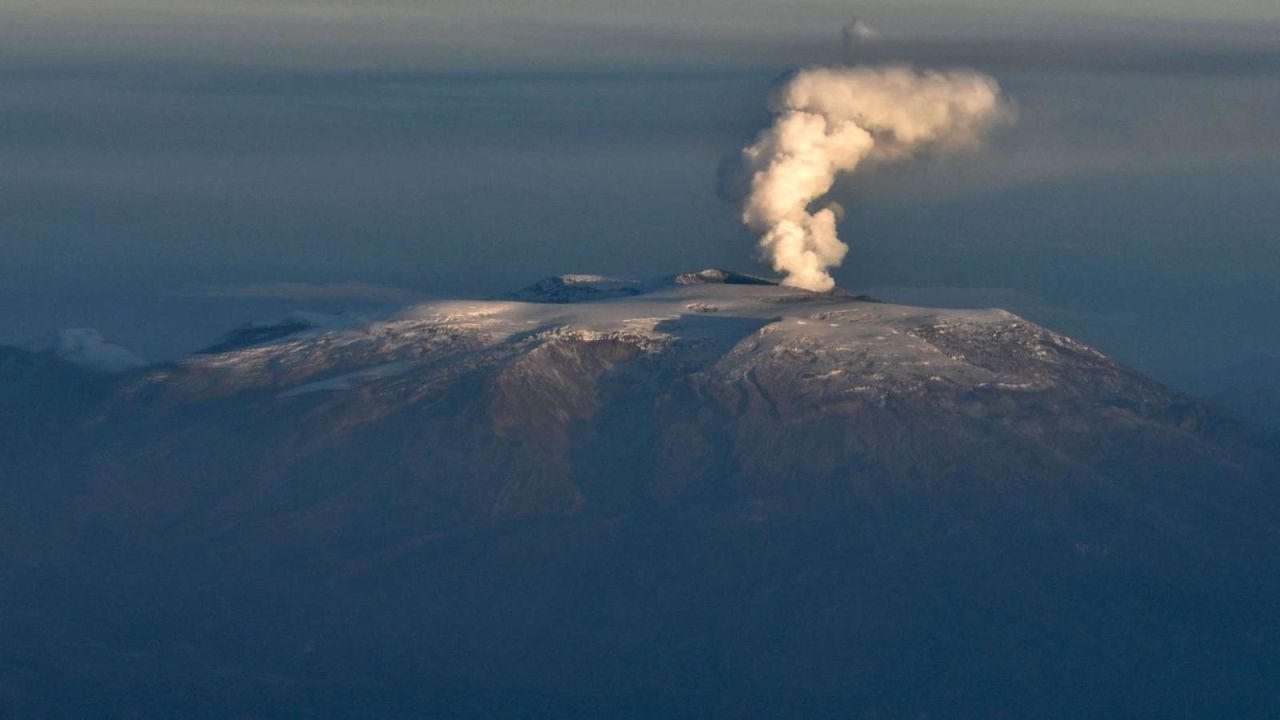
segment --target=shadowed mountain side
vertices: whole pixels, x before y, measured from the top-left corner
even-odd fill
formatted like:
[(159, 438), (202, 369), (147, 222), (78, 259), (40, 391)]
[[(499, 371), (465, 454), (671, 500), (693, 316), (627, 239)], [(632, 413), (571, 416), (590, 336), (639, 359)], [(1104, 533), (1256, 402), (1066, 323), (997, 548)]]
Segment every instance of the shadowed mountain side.
[(1270, 679), (1279, 666), (1275, 549), (1280, 541), (1280, 441), (1274, 433), (1219, 415), (1076, 342), (1005, 312), (913, 309), (767, 285), (711, 283), (648, 288), (644, 293), (585, 302), (439, 301), (350, 330), (311, 329), (124, 377), (83, 410), (66, 471), (40, 516), (6, 510), (2, 606), (9, 609), (0, 697), (20, 712), (66, 717), (89, 705), (148, 717), (288, 714), (345, 717), (920, 717), (1064, 717), (1121, 714), (1270, 716), (1280, 705)]

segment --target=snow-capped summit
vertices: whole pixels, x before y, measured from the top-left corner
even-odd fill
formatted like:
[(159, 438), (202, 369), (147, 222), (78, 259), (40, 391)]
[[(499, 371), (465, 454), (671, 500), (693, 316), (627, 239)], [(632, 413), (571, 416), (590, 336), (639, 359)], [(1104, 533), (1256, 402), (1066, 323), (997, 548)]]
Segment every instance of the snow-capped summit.
[(882, 398), (895, 394), (1001, 388), (1007, 393), (1062, 388), (1084, 381), (1140, 377), (1088, 347), (1002, 310), (946, 310), (893, 305), (842, 292), (816, 293), (722, 270), (705, 270), (641, 284), (598, 276), (569, 275), (552, 278), (496, 300), (439, 300), (418, 304), (381, 318), (334, 320), (295, 316), (278, 323), (244, 326), (205, 351), (176, 363), (181, 370), (159, 369), (148, 382), (197, 401), (211, 383), (221, 393), (271, 386), (282, 399), (321, 390), (335, 394), (378, 387), (388, 401), (408, 387), (442, 371), (474, 370), (535, 352), (539, 347), (610, 340), (688, 374), (728, 381), (769, 370), (801, 393), (821, 392), (827, 398), (854, 396)]
[[(777, 459), (790, 456), (806, 443), (784, 435), (812, 419), (860, 430), (827, 449), (832, 463), (850, 462), (850, 442), (860, 446), (859, 462), (889, 477), (905, 478), (896, 434), (929, 439), (928, 449), (912, 451), (914, 472), (978, 472), (990, 453), (977, 437), (1000, 436), (1008, 446), (1031, 444), (1038, 462), (1063, 462), (1062, 470), (1092, 463), (1081, 456), (1136, 428), (1163, 428), (1160, 443), (1173, 442), (1205, 409), (1080, 343), (1003, 310), (954, 310), (893, 305), (843, 293), (816, 293), (721, 271), (701, 271), (641, 284), (594, 276), (562, 276), (497, 300), (449, 299), (421, 303), (383, 317), (317, 325), (301, 321), (245, 328), (221, 344), (143, 375), (120, 390), (107, 412), (124, 417), (175, 403), (188, 408), (235, 398), (255, 406), (247, 415), (333, 414), (333, 422), (347, 428), (464, 395), (491, 408), (493, 422), (521, 408), (510, 433), (574, 433), (620, 401), (637, 408), (659, 403), (681, 428), (722, 411), (739, 428), (748, 422), (783, 423), (766, 432)], [(491, 512), (537, 512), (507, 497), (515, 505)], [(666, 421), (645, 432), (666, 433)]]

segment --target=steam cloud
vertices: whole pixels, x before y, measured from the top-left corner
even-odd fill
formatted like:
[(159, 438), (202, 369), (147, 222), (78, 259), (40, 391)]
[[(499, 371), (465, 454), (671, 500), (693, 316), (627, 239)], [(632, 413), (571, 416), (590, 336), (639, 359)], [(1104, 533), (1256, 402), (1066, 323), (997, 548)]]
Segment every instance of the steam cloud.
[(837, 237), (837, 224), (844, 212), (834, 201), (811, 213), (810, 206), (829, 192), (839, 174), (851, 172), (865, 162), (888, 162), (903, 159), (924, 148), (943, 152), (978, 147), (985, 130), (1010, 115), (994, 78), (968, 71), (920, 73), (905, 67), (877, 68), (813, 68), (800, 71), (774, 93), (770, 105), (777, 118), (742, 154), (750, 183), (741, 218), (748, 227), (763, 234), (759, 242), (763, 257), (785, 276), (784, 284), (815, 291), (828, 291), (835, 286), (828, 270), (841, 264), (849, 248)]
[(871, 25), (863, 20), (859, 19), (855, 19), (843, 27), (841, 31), (842, 37), (842, 43), (845, 48), (849, 49), (861, 42), (866, 42), (878, 40), (880, 36), (879, 31)]

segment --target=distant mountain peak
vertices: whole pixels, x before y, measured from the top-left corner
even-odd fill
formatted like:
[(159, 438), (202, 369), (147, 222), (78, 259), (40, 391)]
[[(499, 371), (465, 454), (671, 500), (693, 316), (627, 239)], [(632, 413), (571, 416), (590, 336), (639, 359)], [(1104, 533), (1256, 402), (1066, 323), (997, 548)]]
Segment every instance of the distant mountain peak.
[(109, 341), (97, 330), (81, 327), (64, 329), (50, 336), (38, 350), (80, 367), (101, 372), (112, 373), (124, 372), (138, 368), (148, 364), (146, 360), (118, 344)]
[(679, 285), (702, 284), (733, 284), (756, 285), (778, 285), (779, 283), (775, 281), (751, 275), (721, 269), (711, 268), (695, 272), (680, 273), (672, 277), (672, 282)]

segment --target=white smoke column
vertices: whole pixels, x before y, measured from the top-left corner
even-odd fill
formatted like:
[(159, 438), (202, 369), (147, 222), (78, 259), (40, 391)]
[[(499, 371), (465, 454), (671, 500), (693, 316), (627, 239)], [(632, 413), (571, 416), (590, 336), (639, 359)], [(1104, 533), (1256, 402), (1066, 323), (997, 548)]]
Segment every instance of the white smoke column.
[(770, 102), (776, 120), (742, 154), (752, 179), (743, 210), (743, 223), (763, 234), (759, 242), (763, 254), (775, 270), (785, 274), (784, 284), (816, 291), (832, 290), (834, 281), (827, 270), (841, 264), (849, 247), (838, 238), (836, 226), (843, 212), (834, 202), (811, 213), (810, 206), (829, 192), (839, 174), (853, 171), (865, 161), (891, 161), (907, 157), (923, 147), (943, 151), (976, 147), (989, 126), (1008, 116), (997, 82), (986, 75), (965, 71), (920, 73), (905, 67), (877, 68), (813, 68), (800, 71), (775, 93)]

